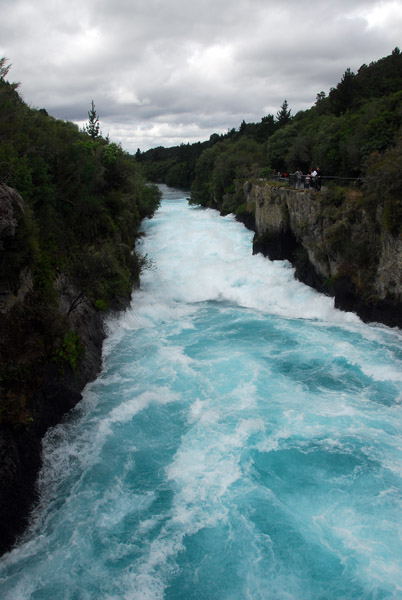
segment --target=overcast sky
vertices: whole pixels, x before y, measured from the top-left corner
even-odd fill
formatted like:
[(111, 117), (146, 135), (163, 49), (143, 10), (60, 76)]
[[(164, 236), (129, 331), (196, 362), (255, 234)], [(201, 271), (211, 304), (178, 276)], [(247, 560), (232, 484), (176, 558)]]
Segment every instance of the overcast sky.
[(7, 79), (21, 82), (20, 91), (29, 105), (47, 110), (52, 116), (84, 125), (93, 98), (100, 120), (102, 132), (131, 153), (160, 145), (168, 146), (208, 139), (212, 133), (239, 127), (241, 121), (258, 122), (265, 114), (275, 114), (286, 97), (293, 113), (313, 106), (317, 92), (326, 91), (338, 83), (347, 67), (355, 71), (362, 65), (390, 54), (395, 45), (402, 48), (402, 1), (344, 0), (141, 0), (0, 0), (0, 56), (7, 56), (12, 66)]

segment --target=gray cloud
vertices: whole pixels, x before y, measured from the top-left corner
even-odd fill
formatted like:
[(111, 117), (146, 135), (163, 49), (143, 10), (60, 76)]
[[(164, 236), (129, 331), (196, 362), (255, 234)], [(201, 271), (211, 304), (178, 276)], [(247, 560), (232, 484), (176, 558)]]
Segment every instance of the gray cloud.
[(95, 0), (62, 2), (58, 0), (3, 0), (0, 28), (0, 55), (8, 57), (13, 65), (9, 78), (21, 81), (21, 91), (26, 101), (33, 106), (44, 107), (54, 116), (84, 124), (92, 98), (100, 115), (102, 131), (130, 152), (160, 145), (169, 145), (207, 139), (213, 131), (222, 132), (239, 125), (242, 120), (259, 121), (264, 114), (275, 113), (286, 97), (293, 112), (310, 107), (314, 102), (316, 93), (336, 85), (347, 67), (356, 70), (359, 66), (388, 54), (400, 43), (399, 36), (402, 29), (402, 5), (395, 0), (320, 1), (290, 0), (283, 6), (269, 0), (193, 0)]

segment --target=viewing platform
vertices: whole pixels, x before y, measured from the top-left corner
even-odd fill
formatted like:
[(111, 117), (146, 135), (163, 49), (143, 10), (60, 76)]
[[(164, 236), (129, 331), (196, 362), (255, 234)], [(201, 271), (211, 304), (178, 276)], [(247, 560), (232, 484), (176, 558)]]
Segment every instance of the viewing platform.
[[(275, 175), (262, 177), (268, 181), (272, 181), (282, 183), (288, 187), (300, 190), (314, 190), (319, 191), (326, 188), (328, 184), (343, 187), (349, 187), (351, 186), (359, 188), (363, 185), (364, 180), (361, 178), (356, 178), (333, 176), (321, 176), (319, 180), (304, 174), (298, 179), (295, 174), (291, 174), (287, 175)], [(309, 181), (306, 186), (306, 178), (309, 177)], [(317, 187), (317, 182), (320, 181), (319, 187)]]

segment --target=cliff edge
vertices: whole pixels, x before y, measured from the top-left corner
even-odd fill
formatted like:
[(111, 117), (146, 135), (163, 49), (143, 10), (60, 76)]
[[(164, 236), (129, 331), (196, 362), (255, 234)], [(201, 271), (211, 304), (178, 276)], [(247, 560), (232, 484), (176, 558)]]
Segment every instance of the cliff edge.
[(295, 266), (297, 278), (322, 292), (334, 296), (336, 308), (357, 313), (364, 321), (380, 322), (390, 326), (402, 327), (402, 241), (400, 235), (388, 231), (381, 204), (373, 209), (365, 200), (363, 192), (354, 188), (344, 190), (330, 189), (321, 192), (297, 190), (276, 186), (265, 180), (255, 180), (244, 185), (244, 194), (247, 206), (255, 215), (255, 236), (252, 251), (262, 253), (272, 259), (287, 259)]

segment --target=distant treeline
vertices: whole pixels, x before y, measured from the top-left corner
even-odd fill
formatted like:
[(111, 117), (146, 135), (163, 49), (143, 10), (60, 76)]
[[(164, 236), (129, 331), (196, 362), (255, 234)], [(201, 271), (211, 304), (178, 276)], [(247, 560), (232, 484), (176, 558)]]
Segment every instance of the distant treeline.
[(238, 130), (233, 129), (222, 135), (213, 134), (208, 141), (168, 148), (159, 147), (136, 155), (150, 180), (191, 189), (192, 201), (205, 205), (221, 205), (224, 197), (230, 210), (235, 210), (241, 200), (235, 192), (236, 183), (248, 178), (270, 175), (279, 171), (291, 173), (300, 168), (304, 174), (312, 167), (320, 166), (323, 174), (342, 177), (363, 178), (366, 183), (367, 194), (373, 199), (384, 192), (394, 205), (395, 219), (401, 211), (397, 199), (402, 197), (400, 169), (402, 154), (402, 55), (396, 47), (392, 54), (368, 65), (362, 65), (356, 74), (347, 69), (338, 85), (326, 95), (323, 91), (317, 94), (314, 106), (292, 116), (286, 100), (275, 117), (267, 114), (259, 123), (241, 123)]

